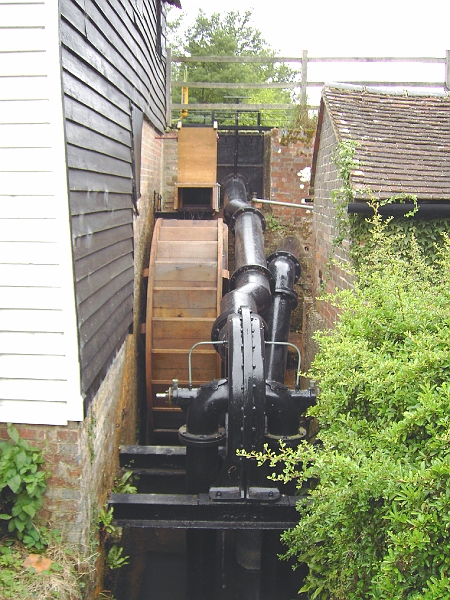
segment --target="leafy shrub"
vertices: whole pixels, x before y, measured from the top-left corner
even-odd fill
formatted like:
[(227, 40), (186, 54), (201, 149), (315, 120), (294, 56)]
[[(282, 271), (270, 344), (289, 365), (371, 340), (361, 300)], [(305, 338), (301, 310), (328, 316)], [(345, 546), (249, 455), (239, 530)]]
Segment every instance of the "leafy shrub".
[(320, 394), (317, 406), (308, 412), (321, 422), (320, 442), (313, 446), (305, 443), (293, 451), (282, 447), (280, 455), (269, 453), (259, 456), (259, 461), (286, 462), (284, 478), (297, 477), (299, 486), (314, 481), (309, 492), (310, 502), (299, 503), (301, 518), (298, 526), (282, 536), (289, 549), (286, 553), (309, 565), (309, 573), (302, 589), (313, 600), (417, 599), (434, 600), (450, 598), (450, 239), (444, 235), (444, 244), (436, 252), (436, 262), (431, 266), (413, 237), (402, 256), (396, 251), (399, 239), (385, 233), (386, 222), (376, 215), (371, 224), (371, 239), (364, 262), (360, 265), (354, 290), (338, 292), (330, 297), (342, 314), (334, 330), (317, 334), (320, 349), (309, 375), (320, 382)]
[(7, 431), (11, 441), (0, 441), (0, 519), (8, 523), (8, 532), (12, 533), (29, 548), (42, 549), (46, 543), (34, 520), (37, 513), (42, 506), (42, 501), (46, 486), (47, 472), (41, 468), (44, 463), (43, 454), (41, 450), (32, 446), (25, 440), (21, 439), (16, 428), (9, 423)]

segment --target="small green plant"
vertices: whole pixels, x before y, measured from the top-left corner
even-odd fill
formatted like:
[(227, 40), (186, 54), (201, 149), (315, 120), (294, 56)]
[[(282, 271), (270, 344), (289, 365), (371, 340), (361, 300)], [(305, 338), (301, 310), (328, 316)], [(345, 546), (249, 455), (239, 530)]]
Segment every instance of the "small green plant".
[(108, 567), (112, 570), (120, 569), (122, 567), (129, 564), (129, 556), (123, 556), (123, 547), (113, 544), (109, 550), (106, 559), (106, 563)]
[(8, 424), (7, 432), (11, 441), (0, 442), (0, 519), (8, 523), (7, 528), (9, 533), (12, 533), (29, 548), (43, 549), (46, 544), (45, 536), (38, 528), (35, 522), (35, 517), (42, 506), (43, 496), (46, 489), (46, 480), (49, 475), (43, 468), (44, 462), (42, 450), (32, 446), (25, 440), (21, 439), (17, 430), (12, 424)]
[(277, 218), (271, 213), (267, 213), (265, 216), (267, 230), (270, 232), (275, 232), (283, 230), (283, 226)]
[(137, 488), (132, 482), (133, 475), (134, 475), (132, 471), (126, 471), (120, 479), (116, 479), (113, 489), (113, 493), (124, 494), (128, 493), (133, 494), (137, 493)]
[(112, 536), (116, 535), (117, 531), (117, 527), (113, 523), (114, 515), (114, 511), (113, 507), (109, 507), (106, 503), (102, 508), (99, 513), (98, 520), (103, 539), (108, 535)]

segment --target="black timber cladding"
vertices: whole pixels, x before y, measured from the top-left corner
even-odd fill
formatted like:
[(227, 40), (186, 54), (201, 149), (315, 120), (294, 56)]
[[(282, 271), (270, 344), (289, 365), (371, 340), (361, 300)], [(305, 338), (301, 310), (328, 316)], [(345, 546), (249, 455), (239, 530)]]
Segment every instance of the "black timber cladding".
[(137, 118), (141, 127), (143, 115), (149, 120), (156, 130), (163, 131), (165, 126), (165, 58), (161, 52), (161, 11), (160, 0), (135, 1), (131, 0), (60, 0), (61, 15), (60, 30), (62, 49), (62, 73), (66, 130), (66, 145), (75, 277), (82, 385), (87, 403), (93, 398), (103, 377), (127, 334), (132, 320), (134, 270), (133, 265), (133, 203), (139, 183), (136, 174), (139, 158), (136, 153)]

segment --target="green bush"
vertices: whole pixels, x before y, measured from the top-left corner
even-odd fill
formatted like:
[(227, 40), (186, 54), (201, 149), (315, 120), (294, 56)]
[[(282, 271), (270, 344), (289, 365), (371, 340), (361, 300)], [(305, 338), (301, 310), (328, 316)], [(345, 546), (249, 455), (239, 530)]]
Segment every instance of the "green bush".
[(43, 495), (45, 491), (48, 474), (42, 467), (44, 463), (43, 451), (32, 446), (25, 440), (21, 439), (16, 428), (9, 423), (7, 431), (11, 441), (0, 441), (0, 520), (7, 524), (8, 532), (13, 534), (29, 548), (43, 549), (46, 541), (35, 523), (35, 516), (42, 506)]
[(303, 444), (296, 451), (283, 448), (279, 455), (268, 453), (259, 457), (260, 463), (270, 457), (272, 464), (285, 460), (285, 477), (298, 477), (299, 487), (310, 482), (309, 501), (298, 504), (301, 515), (299, 526), (283, 535), (289, 555), (308, 565), (309, 573), (302, 589), (313, 600), (417, 599), (426, 600), (450, 599), (450, 242), (447, 235), (431, 266), (412, 237), (407, 252), (397, 253), (398, 239), (385, 233), (386, 222), (376, 215), (371, 224), (371, 237), (364, 263), (360, 265), (354, 290), (338, 292), (330, 298), (342, 313), (334, 330), (317, 334), (320, 349), (309, 375), (320, 383), (319, 404), (308, 412), (320, 420), (320, 441), (314, 445)]

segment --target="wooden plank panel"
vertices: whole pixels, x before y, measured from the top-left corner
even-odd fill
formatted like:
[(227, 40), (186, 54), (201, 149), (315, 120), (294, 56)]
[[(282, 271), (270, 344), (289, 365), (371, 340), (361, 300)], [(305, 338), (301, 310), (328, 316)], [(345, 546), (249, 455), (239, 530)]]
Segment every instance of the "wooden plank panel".
[(216, 308), (216, 288), (212, 287), (198, 288), (179, 288), (174, 287), (170, 288), (154, 288), (153, 293), (153, 308)]
[(180, 128), (178, 135), (178, 184), (188, 183), (191, 184), (199, 183), (215, 185), (217, 180), (217, 132), (212, 128)]
[(215, 306), (208, 308), (192, 308), (188, 307), (182, 308), (177, 307), (173, 308), (161, 307), (154, 307), (153, 312), (153, 317), (180, 318), (202, 318), (202, 317), (215, 319), (217, 316), (217, 311)]
[(126, 194), (120, 194), (105, 192), (72, 191), (70, 194), (70, 203), (71, 215), (82, 215), (88, 213), (111, 211), (123, 209), (132, 209), (132, 203), (130, 195)]
[(132, 221), (132, 213), (131, 208), (120, 210), (99, 212), (77, 215), (72, 217), (72, 235), (75, 237), (85, 236), (88, 231), (91, 235), (96, 232), (106, 231), (110, 229), (117, 228), (123, 225), (130, 224)]
[(194, 287), (203, 286), (205, 282), (216, 282), (217, 268), (217, 263), (212, 261), (208, 262), (196, 263), (186, 261), (174, 263), (167, 261), (158, 261), (155, 262), (154, 278), (155, 284), (159, 287), (164, 286), (164, 282), (173, 287), (176, 283), (180, 287), (184, 284)]
[[(180, 351), (176, 352), (162, 349), (161, 353), (152, 351), (152, 372), (155, 380), (164, 379), (188, 379), (188, 351)], [(192, 375), (194, 379), (205, 382), (215, 378), (216, 370), (216, 352), (199, 351), (193, 355), (192, 364)]]
[(118, 125), (75, 100), (65, 95), (64, 103), (66, 119), (73, 121), (85, 127), (121, 143), (131, 148), (131, 135), (130, 131)]
[(123, 303), (127, 303), (132, 296), (133, 292), (133, 281), (130, 281), (127, 285), (117, 292), (114, 296), (89, 318), (85, 320), (79, 328), (79, 335), (82, 348), (90, 339), (94, 338), (95, 335), (113, 314)]
[(19, 332), (0, 332), (0, 350), (2, 354), (27, 354), (63, 356), (66, 353), (64, 333), (41, 333)]
[(125, 110), (117, 107), (108, 98), (101, 95), (87, 86), (84, 81), (80, 81), (65, 71), (63, 78), (64, 93), (84, 105), (107, 118), (125, 129), (131, 130), (129, 107)]
[(131, 222), (127, 224), (96, 232), (86, 234), (76, 238), (73, 243), (74, 255), (74, 259), (77, 260), (94, 252), (103, 248), (105, 248), (123, 239), (133, 239), (133, 230)]
[(98, 76), (94, 69), (86, 69), (86, 64), (75, 55), (70, 52), (65, 48), (62, 48), (61, 59), (63, 70), (63, 85), (64, 87), (65, 77), (69, 73), (82, 82), (87, 86), (125, 112), (129, 112), (129, 100), (123, 92), (114, 86), (104, 78)]
[(163, 318), (153, 318), (152, 326), (153, 348), (189, 348), (195, 343), (202, 341), (209, 341), (212, 326), (215, 319), (185, 319), (177, 318), (173, 319)]
[(132, 171), (130, 162), (110, 157), (103, 154), (67, 144), (67, 163), (69, 168), (86, 171), (125, 177), (129, 179), (132, 178)]
[(61, 283), (61, 271), (59, 265), (35, 265), (13, 264), (0, 264), (0, 280), (3, 286), (14, 286), (18, 284), (25, 284), (29, 287), (59, 287)]
[(108, 192), (131, 195), (132, 191), (132, 178), (130, 178), (101, 174), (88, 171), (69, 169), (69, 186), (71, 191)]
[(204, 227), (200, 228), (196, 227), (187, 226), (185, 227), (162, 227), (161, 230), (159, 240), (162, 241), (173, 241), (177, 240), (192, 241), (217, 241), (217, 227)]
[(84, 148), (131, 163), (131, 155), (129, 147), (110, 138), (88, 129), (83, 126), (71, 121), (66, 121), (66, 138), (68, 143), (77, 146)]
[[(188, 227), (193, 229), (200, 228), (211, 228), (213, 223), (217, 221), (201, 220), (184, 220), (172, 219), (168, 219), (163, 221), (162, 228), (168, 228), (179, 227), (184, 228)], [(217, 228), (217, 225), (215, 224), (213, 228)]]
[(217, 242), (190, 241), (188, 245), (185, 240), (182, 241), (158, 241), (158, 259), (171, 258), (196, 258), (200, 261), (207, 259), (216, 259), (217, 255)]
[(133, 243), (131, 239), (126, 239), (118, 242), (110, 247), (105, 248), (89, 255), (79, 260), (75, 261), (75, 279), (78, 281), (85, 277), (89, 276), (97, 270), (107, 265), (121, 257), (132, 254), (133, 250)]
[[(110, 264), (103, 267), (96, 271), (95, 277), (89, 276), (79, 281), (76, 290), (77, 301), (79, 304), (85, 300), (91, 295), (108, 283), (112, 278), (116, 277), (123, 272), (132, 268), (133, 266), (133, 260), (131, 255), (127, 255), (117, 259)], [(129, 271), (131, 276), (132, 276), (131, 270)]]
[(129, 268), (117, 275), (79, 304), (78, 309), (78, 322), (80, 326), (92, 315), (105, 304), (119, 291), (131, 281), (133, 281), (133, 268), (130, 266)]

